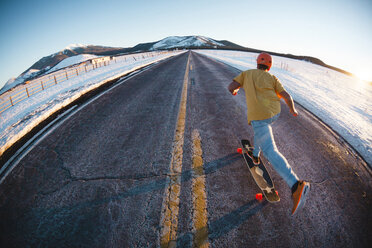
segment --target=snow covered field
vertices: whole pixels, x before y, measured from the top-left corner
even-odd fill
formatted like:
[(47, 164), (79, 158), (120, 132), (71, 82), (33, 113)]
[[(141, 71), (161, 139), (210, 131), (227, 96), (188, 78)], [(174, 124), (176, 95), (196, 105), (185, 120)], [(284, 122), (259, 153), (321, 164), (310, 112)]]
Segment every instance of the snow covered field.
[[(92, 90), (109, 81), (123, 76), (144, 66), (157, 62), (184, 52), (185, 51), (172, 51), (174, 52), (160, 53), (153, 57), (143, 57), (143, 59), (131, 60), (125, 60), (102, 67), (96, 69), (72, 78), (36, 94), (16, 104), (0, 114), (0, 156), (9, 147), (26, 134), (33, 128), (55, 112), (77, 99), (82, 95)], [(73, 60), (71, 57), (67, 60)], [(62, 61), (61, 64), (66, 63)]]
[[(365, 82), (330, 69), (307, 62), (281, 57), (273, 56), (274, 62), (270, 72), (278, 77), (286, 89), (292, 95), (293, 99), (314, 114), (338, 133), (361, 154), (370, 166), (372, 166), (372, 86)], [(197, 52), (208, 56), (242, 70), (244, 70), (256, 68), (256, 58), (258, 54), (245, 52), (213, 50), (198, 50)]]

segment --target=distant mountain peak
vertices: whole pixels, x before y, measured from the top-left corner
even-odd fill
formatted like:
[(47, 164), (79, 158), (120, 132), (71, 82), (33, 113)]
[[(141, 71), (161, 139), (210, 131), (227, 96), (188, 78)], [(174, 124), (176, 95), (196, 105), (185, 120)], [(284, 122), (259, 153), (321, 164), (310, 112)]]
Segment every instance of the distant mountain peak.
[(67, 46), (62, 50), (74, 50), (78, 48), (86, 48), (87, 46), (88, 45), (78, 44), (71, 44)]
[(159, 41), (154, 43), (150, 49), (151, 50), (171, 49), (178, 48), (204, 47), (223, 47), (226, 45), (222, 43), (210, 38), (203, 36), (171, 36), (163, 39)]

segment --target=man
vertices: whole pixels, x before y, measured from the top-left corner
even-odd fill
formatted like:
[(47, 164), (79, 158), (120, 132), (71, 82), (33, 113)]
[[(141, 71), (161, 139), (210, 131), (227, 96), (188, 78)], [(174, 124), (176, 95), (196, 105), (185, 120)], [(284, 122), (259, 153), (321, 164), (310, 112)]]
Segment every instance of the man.
[(257, 59), (257, 69), (248, 70), (243, 72), (233, 79), (233, 82), (229, 83), (228, 89), (234, 96), (241, 87), (244, 89), (246, 97), (248, 124), (252, 125), (254, 133), (254, 150), (248, 154), (255, 164), (260, 164), (260, 153), (262, 152), (274, 168), (285, 181), (292, 190), (293, 205), (292, 214), (299, 210), (305, 203), (307, 195), (310, 189), (310, 183), (298, 179), (297, 175), (293, 171), (287, 160), (277, 149), (273, 136), (271, 124), (279, 117), (281, 110), (280, 103), (280, 99), (283, 98), (293, 116), (297, 116), (298, 114), (292, 98), (276, 77), (268, 72), (272, 65), (272, 57), (266, 53), (261, 53)]

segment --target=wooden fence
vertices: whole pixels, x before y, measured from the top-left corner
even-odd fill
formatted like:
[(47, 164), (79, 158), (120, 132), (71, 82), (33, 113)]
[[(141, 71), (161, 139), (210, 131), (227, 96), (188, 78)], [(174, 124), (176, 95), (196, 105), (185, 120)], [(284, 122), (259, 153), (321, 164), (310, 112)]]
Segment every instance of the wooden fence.
[(136, 54), (118, 56), (112, 57), (106, 57), (106, 59), (101, 59), (103, 58), (89, 60), (76, 65), (71, 66), (51, 73), (34, 79), (16, 87), (0, 95), (0, 114), (18, 103), (38, 93), (63, 82), (83, 74), (89, 73), (91, 71), (104, 66), (107, 66), (113, 63), (121, 63), (133, 61), (136, 61), (150, 57), (153, 57), (166, 52), (152, 52)]

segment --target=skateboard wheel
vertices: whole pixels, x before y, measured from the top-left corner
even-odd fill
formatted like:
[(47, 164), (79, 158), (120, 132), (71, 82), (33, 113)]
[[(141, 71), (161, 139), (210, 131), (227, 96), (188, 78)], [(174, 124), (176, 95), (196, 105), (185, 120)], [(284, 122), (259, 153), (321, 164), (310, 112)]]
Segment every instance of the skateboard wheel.
[(237, 152), (240, 154), (242, 154), (242, 148), (237, 148)]
[(257, 193), (256, 196), (256, 200), (257, 200), (261, 201), (263, 198), (263, 197), (262, 193)]
[(275, 191), (278, 196), (279, 196), (278, 191)]

